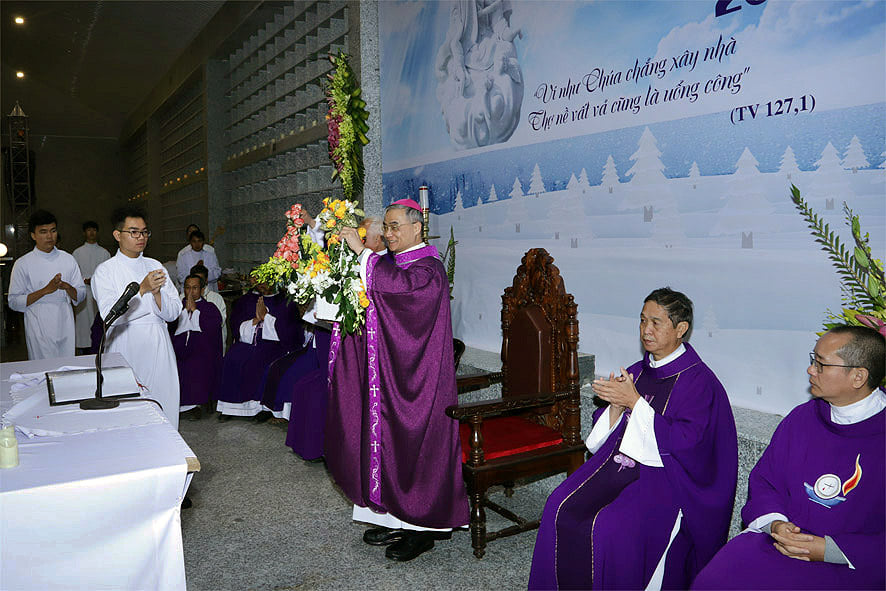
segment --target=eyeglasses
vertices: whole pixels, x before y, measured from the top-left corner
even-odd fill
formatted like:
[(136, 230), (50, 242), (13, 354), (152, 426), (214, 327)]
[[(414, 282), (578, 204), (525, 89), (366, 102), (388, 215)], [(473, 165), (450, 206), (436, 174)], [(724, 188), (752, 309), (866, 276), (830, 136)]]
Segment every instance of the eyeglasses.
[[(396, 222), (390, 224), (384, 223), (383, 228), (384, 233), (393, 232), (391, 233), (396, 233), (400, 231), (402, 225)], [(416, 221), (414, 222), (407, 222), (411, 224), (420, 223)]]
[(151, 230), (118, 230), (122, 233), (128, 233), (132, 238), (136, 239), (140, 237), (146, 237), (146, 238), (151, 236)]
[(846, 365), (832, 364), (823, 363), (816, 359), (814, 352), (809, 353), (810, 364), (814, 369), (816, 373), (821, 373), (824, 367), (834, 367), (853, 368), (858, 366)]

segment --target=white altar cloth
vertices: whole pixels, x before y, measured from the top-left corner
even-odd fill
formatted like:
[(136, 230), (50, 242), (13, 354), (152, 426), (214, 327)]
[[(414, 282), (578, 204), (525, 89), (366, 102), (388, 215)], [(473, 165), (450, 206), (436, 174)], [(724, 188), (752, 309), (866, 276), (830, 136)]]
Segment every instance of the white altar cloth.
[[(0, 470), (0, 586), (2, 590), (105, 589), (186, 589), (179, 506), (190, 482), (189, 469), (199, 469), (194, 454), (156, 406), (149, 402), (127, 403), (127, 414), (140, 411), (145, 417), (142, 425), (55, 436), (37, 436), (29, 438), (18, 432), (19, 466)], [(89, 366), (94, 356), (0, 364), (0, 412), (5, 413), (12, 406), (10, 374), (48, 371), (63, 366)], [(106, 364), (127, 365), (121, 356), (106, 355)], [(52, 407), (49, 411), (71, 413), (75, 406)], [(45, 390), (32, 395), (46, 397)], [(108, 411), (76, 411), (84, 414)]]

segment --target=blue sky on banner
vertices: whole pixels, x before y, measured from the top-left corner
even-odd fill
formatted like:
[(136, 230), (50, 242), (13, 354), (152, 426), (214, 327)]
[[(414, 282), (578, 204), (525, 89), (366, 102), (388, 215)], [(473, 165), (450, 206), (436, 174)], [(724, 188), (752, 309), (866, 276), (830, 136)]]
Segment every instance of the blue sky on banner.
[[(519, 125), (507, 143), (458, 151), (450, 142), (435, 93), (434, 59), (446, 33), (451, 2), (380, 2), (383, 166), (385, 173), (501, 149), (727, 111), (737, 106), (813, 91), (821, 111), (883, 102), (884, 77), (883, 44), (886, 2), (768, 2), (754, 6), (742, 0), (733, 0), (729, 6), (740, 9), (715, 18), (715, 0), (696, 0), (684, 2), (540, 2), (528, 0), (513, 3), (512, 28), (521, 28), (524, 36), (514, 41), (526, 85)], [(736, 39), (736, 52), (719, 61), (699, 62), (693, 72), (670, 72), (656, 83), (663, 88), (682, 79), (702, 82), (718, 74), (747, 69), (741, 92), (701, 96), (694, 104), (680, 101), (584, 121), (545, 130), (533, 130), (528, 121), (529, 113), (550, 107), (534, 96), (540, 84), (575, 82), (595, 68), (624, 72), (638, 60), (641, 65), (649, 58), (670, 60), (688, 50), (702, 50), (722, 36), (725, 42)], [(647, 91), (645, 81), (616, 83), (594, 93), (584, 92), (558, 103), (574, 109), (589, 101), (593, 104)]]

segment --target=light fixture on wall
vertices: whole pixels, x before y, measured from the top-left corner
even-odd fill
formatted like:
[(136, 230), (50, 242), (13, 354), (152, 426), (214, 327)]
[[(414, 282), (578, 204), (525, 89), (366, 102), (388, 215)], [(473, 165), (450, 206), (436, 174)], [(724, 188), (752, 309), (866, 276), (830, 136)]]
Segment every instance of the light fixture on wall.
[(25, 19), (24, 18), (20, 16), (16, 16), (14, 19), (15, 24), (20, 25), (24, 25), (25, 21)]
[(4, 243), (0, 242), (0, 258), (4, 257), (6, 256), (8, 252), (8, 248), (7, 247)]
[(16, 77), (20, 79), (24, 78), (25, 74), (23, 71), (17, 71), (16, 73)]

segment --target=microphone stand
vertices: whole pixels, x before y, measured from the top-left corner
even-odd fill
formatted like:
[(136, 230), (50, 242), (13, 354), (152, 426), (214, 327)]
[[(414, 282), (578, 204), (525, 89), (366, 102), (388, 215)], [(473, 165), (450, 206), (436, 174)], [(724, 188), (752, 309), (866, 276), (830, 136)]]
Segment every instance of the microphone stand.
[(103, 330), (99, 350), (97, 354), (95, 363), (97, 376), (95, 398), (82, 401), (79, 407), (84, 410), (101, 410), (115, 408), (119, 406), (119, 401), (115, 399), (104, 399), (102, 396), (102, 358), (104, 350), (107, 331), (111, 323), (124, 313), (128, 309), (128, 305), (117, 314), (110, 313), (107, 319), (104, 320), (102, 324)]

